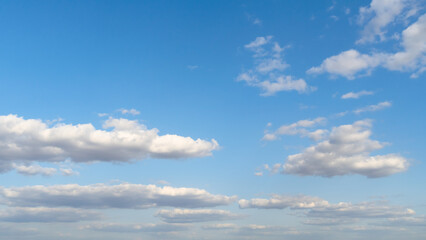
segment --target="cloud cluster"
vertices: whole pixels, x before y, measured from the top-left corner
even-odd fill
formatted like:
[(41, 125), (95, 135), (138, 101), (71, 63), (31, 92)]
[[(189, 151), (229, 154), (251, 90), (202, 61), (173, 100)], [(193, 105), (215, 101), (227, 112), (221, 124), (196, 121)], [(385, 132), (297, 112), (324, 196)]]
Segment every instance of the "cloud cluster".
[[(76, 125), (66, 124), (58, 124), (51, 127), (46, 123), (37, 119), (26, 119), (13, 115), (0, 116), (0, 172), (11, 170), (14, 164), (23, 163), (27, 164), (34, 161), (57, 162), (69, 159), (75, 162), (92, 162), (96, 161), (117, 162), (125, 162), (147, 158), (172, 158), (176, 159), (208, 156), (220, 146), (214, 139), (210, 141), (168, 134), (159, 136), (157, 129), (148, 129), (137, 121), (120, 118), (120, 119), (110, 118), (104, 122), (103, 129), (97, 129), (91, 124), (80, 124)], [(35, 169), (25, 169), (21, 167), (21, 172), (31, 173)]]
[(314, 140), (318, 140), (322, 138), (326, 132), (325, 130), (321, 130), (321, 129), (314, 131), (310, 132), (307, 128), (311, 128), (317, 125), (322, 124), (326, 121), (326, 119), (322, 117), (317, 117), (319, 118), (312, 119), (300, 120), (297, 122), (293, 123), (289, 125), (283, 125), (280, 127), (275, 131), (271, 133), (267, 131), (266, 130), (264, 137), (261, 139), (267, 141), (272, 141), (277, 139), (279, 135), (296, 135), (307, 136)]
[(65, 207), (95, 209), (114, 208), (141, 209), (145, 208), (160, 207), (198, 208), (207, 207), (212, 207), (222, 205), (228, 205), (236, 200), (235, 196), (214, 195), (202, 189), (190, 188), (176, 188), (168, 186), (159, 187), (154, 185), (147, 185), (123, 183), (116, 185), (95, 184), (83, 186), (74, 184), (47, 186), (38, 185), (34, 186), (18, 187), (8, 188), (0, 187), (0, 203), (10, 206), (27, 207)]
[[(402, 41), (400, 43), (402, 50), (394, 53), (382, 52), (374, 52), (370, 54), (363, 54), (354, 49), (344, 51), (337, 55), (325, 59), (320, 66), (310, 68), (307, 72), (309, 74), (317, 74), (325, 72), (335, 76), (339, 75), (351, 79), (361, 75), (370, 74), (373, 69), (380, 66), (392, 71), (406, 71), (413, 72), (411, 77), (418, 77), (422, 72), (426, 71), (426, 14), (423, 14), (418, 20), (406, 28), (402, 33)], [(371, 25), (377, 27), (366, 27), (368, 33), (361, 38), (362, 42), (371, 41), (377, 35), (382, 36), (381, 25), (376, 23), (373, 18)], [(391, 7), (401, 8), (396, 5), (392, 5), (392, 1), (380, 1)], [(384, 13), (394, 16), (395, 12), (387, 12), (384, 9)], [(383, 24), (387, 24), (388, 21), (383, 21)]]
[(230, 220), (242, 218), (243, 216), (239, 214), (232, 213), (228, 211), (223, 210), (207, 209), (175, 209), (171, 210), (162, 210), (158, 211), (157, 216), (159, 217), (164, 221), (168, 223), (187, 223), (198, 222), (217, 221)]
[(343, 125), (333, 128), (328, 138), (316, 145), (307, 148), (301, 153), (288, 156), (287, 160), (283, 166), (283, 172), (288, 174), (307, 175), (312, 175), (330, 177), (338, 175), (357, 174), (363, 175), (371, 178), (382, 177), (405, 171), (408, 167), (408, 161), (404, 158), (395, 154), (380, 155), (370, 156), (371, 151), (382, 149), (385, 144), (375, 140), (370, 139), (372, 123), (368, 120), (356, 121), (351, 125)]
[(266, 96), (270, 96), (281, 91), (291, 91), (293, 90), (302, 93), (312, 91), (316, 88), (308, 86), (305, 80), (301, 79), (295, 79), (291, 76), (281, 74), (289, 65), (283, 60), (281, 52), (284, 50), (277, 42), (272, 42), (272, 36), (268, 36), (266, 37), (258, 37), (252, 42), (246, 45), (244, 47), (254, 53), (253, 57), (255, 61), (255, 67), (242, 73), (237, 77), (237, 81), (244, 81), (250, 86), (257, 87), (263, 90), (262, 91), (261, 95)]
[(356, 43), (362, 43), (375, 42), (378, 36), (380, 41), (384, 41), (386, 38), (386, 34), (385, 27), (391, 23), (395, 21), (395, 20), (407, 6), (408, 0), (373, 0), (369, 7), (360, 7), (359, 24), (366, 24), (362, 32), (362, 37)]

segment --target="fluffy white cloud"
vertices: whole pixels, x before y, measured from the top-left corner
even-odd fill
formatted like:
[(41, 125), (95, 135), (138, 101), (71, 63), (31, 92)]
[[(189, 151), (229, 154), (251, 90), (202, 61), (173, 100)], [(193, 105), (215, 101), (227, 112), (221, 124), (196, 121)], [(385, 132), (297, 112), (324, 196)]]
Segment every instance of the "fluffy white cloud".
[(261, 140), (271, 141), (275, 140), (281, 135), (299, 135), (311, 137), (313, 140), (321, 138), (325, 133), (325, 130), (321, 130), (313, 132), (309, 132), (306, 128), (311, 128), (319, 124), (323, 124), (326, 120), (326, 119), (322, 117), (317, 117), (319, 118), (312, 119), (300, 120), (297, 122), (293, 123), (289, 125), (284, 125), (280, 126), (277, 130), (271, 133), (267, 131), (266, 131), (264, 136)]
[(21, 208), (9, 208), (5, 210), (0, 210), (0, 221), (7, 222), (17, 222), (21, 223), (26, 222), (71, 222), (86, 221), (97, 220), (101, 219), (102, 215), (100, 213), (92, 211), (76, 209), (66, 208), (47, 208), (43, 207), (27, 208)]
[(395, 53), (383, 52), (368, 54), (360, 54), (357, 50), (351, 49), (325, 59), (320, 66), (310, 68), (306, 73), (311, 74), (328, 73), (335, 76), (339, 75), (349, 79), (353, 79), (361, 74), (370, 74), (373, 69), (380, 66), (393, 71), (409, 71), (414, 72), (410, 77), (417, 77), (426, 70), (426, 14), (424, 14), (418, 18), (418, 20), (406, 28), (402, 33), (401, 51)]
[(270, 96), (282, 91), (291, 91), (293, 90), (302, 93), (315, 90), (315, 88), (308, 85), (305, 80), (282, 74), (282, 72), (289, 66), (282, 58), (281, 53), (284, 49), (276, 42), (272, 42), (272, 36), (268, 36), (266, 37), (258, 37), (252, 42), (246, 45), (245, 48), (253, 52), (253, 55), (255, 66), (251, 69), (242, 73), (237, 77), (237, 81), (244, 81), (250, 86), (257, 87), (262, 90), (261, 96)]
[(378, 36), (382, 42), (386, 38), (385, 36), (386, 32), (384, 28), (395, 20), (400, 14), (406, 6), (407, 0), (373, 0), (369, 7), (360, 7), (359, 23), (363, 24), (369, 19), (364, 28), (362, 32), (362, 37), (356, 43), (361, 43), (374, 42)]
[(355, 114), (359, 114), (365, 112), (372, 112), (381, 110), (392, 106), (392, 103), (388, 101), (384, 101), (386, 102), (381, 102), (377, 104), (373, 105), (371, 105), (361, 108), (357, 109), (353, 111)]
[(175, 209), (171, 210), (162, 210), (158, 211), (157, 216), (161, 218), (164, 221), (168, 223), (187, 223), (198, 222), (217, 221), (230, 220), (242, 218), (243, 216), (239, 214), (232, 213), (228, 211), (224, 210), (206, 209)]
[(370, 55), (364, 54), (360, 54), (357, 50), (351, 49), (339, 54), (325, 59), (321, 65), (317, 67), (310, 68), (307, 72), (309, 74), (318, 74), (326, 72), (333, 75), (340, 75), (345, 77), (349, 79), (354, 79), (356, 74), (361, 71), (365, 71), (367, 75), (376, 67), (383, 63), (386, 59), (386, 55), (382, 54), (374, 54)]
[(92, 162), (96, 161), (125, 162), (147, 158), (181, 158), (202, 157), (210, 155), (212, 151), (218, 149), (219, 145), (214, 139), (210, 141), (168, 134), (164, 135), (158, 135), (158, 129), (148, 129), (137, 121), (120, 118), (120, 119), (110, 118), (104, 122), (103, 129), (97, 129), (91, 124), (80, 124), (76, 125), (66, 124), (58, 124), (51, 127), (41, 120), (35, 119), (26, 119), (13, 115), (0, 116), (0, 170), (8, 171), (13, 163), (29, 163), (33, 161), (43, 161), (56, 162), (70, 159), (75, 162)]
[(414, 23), (407, 28), (402, 32), (402, 46), (404, 50), (394, 54), (390, 54), (385, 63), (384, 67), (391, 70), (404, 71), (411, 71), (416, 70), (421, 71), (426, 65), (426, 14), (424, 14)]
[(159, 187), (154, 185), (147, 185), (123, 183), (118, 185), (112, 185), (98, 184), (82, 186), (75, 184), (47, 186), (38, 185), (34, 186), (18, 187), (8, 188), (0, 187), (0, 203), (10, 206), (31, 207), (37, 207), (41, 206), (48, 207), (67, 207), (95, 209), (112, 208), (123, 208), (136, 209), (169, 206), (172, 207), (191, 208), (212, 207), (222, 205), (228, 205), (236, 200), (236, 196), (213, 195), (202, 189), (190, 188), (176, 188), (168, 186)]
[(157, 232), (161, 233), (168, 232), (183, 231), (188, 229), (188, 227), (184, 225), (174, 224), (130, 224), (108, 223), (96, 223), (94, 224), (88, 224), (81, 227), (81, 229), (98, 231), (109, 232), (121, 232), (125, 233), (134, 232)]
[(404, 158), (396, 154), (380, 155), (371, 156), (370, 152), (383, 148), (384, 144), (369, 138), (371, 134), (371, 121), (367, 120), (358, 121), (351, 125), (343, 125), (333, 128), (328, 139), (306, 149), (301, 153), (288, 156), (287, 160), (283, 166), (284, 172), (288, 174), (309, 175), (314, 175), (328, 177), (339, 175), (358, 174), (366, 176), (371, 178), (382, 177), (404, 171), (408, 168), (408, 161)]
[(371, 91), (361, 90), (363, 91), (355, 92), (350, 92), (345, 94), (341, 96), (341, 99), (357, 99), (361, 97), (361, 96), (372, 95), (375, 93)]

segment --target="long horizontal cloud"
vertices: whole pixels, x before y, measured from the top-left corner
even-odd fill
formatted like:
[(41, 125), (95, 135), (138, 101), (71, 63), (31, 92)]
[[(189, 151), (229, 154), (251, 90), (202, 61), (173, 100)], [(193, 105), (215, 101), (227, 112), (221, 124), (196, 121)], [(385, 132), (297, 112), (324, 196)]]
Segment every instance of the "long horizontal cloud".
[[(239, 200), (239, 206), (243, 209), (249, 208), (266, 209), (284, 209), (288, 208), (292, 210), (298, 210), (303, 212), (305, 216), (310, 219), (304, 223), (318, 225), (334, 225), (344, 223), (350, 223), (354, 221), (350, 219), (373, 218), (380, 218), (384, 219), (393, 218), (399, 219), (403, 218), (412, 217), (415, 213), (412, 209), (390, 205), (386, 202), (363, 202), (359, 203), (341, 202), (334, 204), (320, 198), (316, 197), (300, 195), (299, 196), (283, 195), (274, 195), (270, 198), (259, 198), (247, 200), (243, 199)], [(340, 221), (333, 221), (337, 219)]]
[(121, 208), (136, 209), (167, 206), (170, 207), (191, 208), (212, 207), (222, 205), (228, 205), (236, 200), (235, 196), (231, 197), (222, 195), (213, 195), (205, 190), (193, 188), (176, 188), (168, 186), (160, 187), (153, 185), (145, 185), (124, 183), (117, 185), (111, 185), (99, 184), (83, 186), (75, 184), (48, 186), (33, 186), (9, 188), (0, 187), (0, 203), (10, 206), (37, 207), (41, 206), (48, 207), (66, 207), (95, 209), (114, 208)]
[(19, 208), (10, 208), (0, 211), (0, 221), (7, 222), (27, 223), (28, 222), (74, 222), (92, 220), (97, 220), (101, 219), (102, 215), (97, 212), (78, 209), (66, 208), (47, 208), (43, 207), (29, 208)]
[(48, 161), (52, 162), (63, 161), (67, 159), (77, 162), (91, 162), (95, 161), (124, 162), (148, 158), (183, 158), (202, 157), (211, 155), (212, 151), (218, 149), (218, 143), (213, 139), (209, 141), (199, 139), (195, 140), (189, 137), (168, 134), (159, 136), (157, 129), (148, 129), (137, 121), (122, 118), (118, 119), (111, 118), (104, 122), (103, 129), (97, 129), (91, 124), (80, 124), (76, 125), (66, 124), (58, 124), (51, 127), (46, 123), (37, 119), (26, 119), (13, 115), (0, 116), (0, 171), (6, 171), (11, 169), (14, 162)]
[(189, 209), (174, 209), (172, 210), (162, 210), (158, 211), (157, 216), (161, 218), (164, 221), (170, 223), (188, 223), (197, 222), (218, 221), (238, 219), (243, 217), (243, 215), (232, 213), (228, 211), (224, 210), (206, 209), (195, 209), (197, 210)]
[(371, 121), (367, 120), (358, 121), (351, 125), (343, 125), (333, 128), (328, 139), (306, 149), (301, 153), (288, 156), (287, 160), (283, 167), (284, 173), (302, 175), (314, 175), (328, 177), (339, 175), (358, 174), (373, 178), (386, 176), (400, 172), (405, 171), (409, 165), (407, 159), (395, 154), (380, 155), (370, 156), (371, 151), (382, 149), (385, 144), (370, 139), (371, 131)]
[(161, 233), (168, 232), (183, 231), (188, 229), (188, 227), (184, 225), (174, 224), (129, 224), (109, 223), (93, 223), (95, 224), (90, 224), (82, 226), (81, 229), (108, 232), (121, 232), (125, 233), (134, 232), (153, 232), (153, 233), (157, 232)]

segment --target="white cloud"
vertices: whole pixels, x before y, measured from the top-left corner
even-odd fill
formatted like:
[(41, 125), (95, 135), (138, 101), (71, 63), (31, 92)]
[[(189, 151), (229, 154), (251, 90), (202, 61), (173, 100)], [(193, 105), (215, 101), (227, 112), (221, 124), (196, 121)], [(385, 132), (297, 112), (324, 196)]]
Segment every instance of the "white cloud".
[(314, 132), (309, 132), (306, 128), (311, 128), (319, 124), (323, 124), (326, 120), (326, 119), (322, 117), (317, 117), (319, 118), (312, 119), (300, 120), (297, 122), (293, 123), (289, 125), (283, 125), (280, 127), (275, 131), (271, 133), (267, 132), (266, 130), (264, 137), (261, 139), (267, 141), (272, 141), (277, 139), (279, 137), (277, 136), (286, 135), (297, 135), (308, 136), (315, 140), (320, 138), (327, 132), (324, 130), (318, 130)]
[(390, 70), (405, 71), (411, 71), (425, 67), (426, 63), (426, 14), (424, 14), (414, 23), (407, 28), (402, 32), (402, 46), (404, 50), (394, 54), (390, 54), (384, 66), (386, 68)]
[(365, 43), (372, 42), (376, 41), (377, 36), (381, 42), (386, 39), (385, 32), (384, 28), (395, 20), (401, 13), (406, 6), (407, 0), (372, 0), (372, 1), (369, 7), (360, 7), (359, 23), (363, 24), (369, 19), (364, 28), (362, 32), (362, 37), (356, 43)]
[(20, 165), (12, 164), (13, 168), (19, 173), (25, 175), (36, 175), (51, 176), (57, 172), (58, 171), (54, 168), (40, 167), (42, 166), (36, 165)]
[(67, 207), (95, 209), (112, 208), (122, 208), (135, 209), (170, 206), (171, 207), (191, 208), (212, 207), (222, 205), (228, 205), (236, 200), (235, 196), (231, 197), (220, 195), (214, 195), (202, 189), (190, 188), (176, 188), (168, 186), (159, 187), (154, 185), (147, 185), (123, 183), (116, 185), (95, 184), (83, 186), (75, 184), (47, 186), (38, 185), (34, 186), (18, 187), (8, 188), (0, 187), (0, 202), (9, 206), (30, 207), (36, 207), (40, 206), (47, 207)]
[(388, 101), (384, 101), (374, 105), (370, 105), (362, 108), (357, 109), (353, 111), (355, 114), (359, 114), (365, 112), (371, 112), (378, 111), (383, 109), (388, 108), (392, 106), (392, 103)]
[(69, 159), (75, 162), (93, 162), (97, 161), (114, 162), (126, 162), (148, 158), (185, 158), (209, 156), (213, 150), (219, 149), (219, 145), (214, 139), (208, 141), (175, 135), (158, 135), (158, 129), (149, 129), (137, 121), (120, 118), (120, 119), (110, 118), (104, 122), (103, 129), (97, 129), (91, 124), (80, 124), (76, 125), (66, 124), (60, 124), (50, 127), (42, 121), (37, 119), (26, 119), (13, 115), (0, 116), (0, 171), (7, 171), (11, 169), (13, 164), (26, 165), (34, 161), (51, 162), (59, 162)]
[(309, 74), (318, 74), (326, 72), (333, 75), (340, 75), (352, 80), (359, 71), (365, 71), (368, 75), (376, 67), (384, 62), (386, 56), (383, 54), (374, 54), (370, 55), (364, 54), (360, 54), (357, 50), (351, 49), (339, 54), (328, 58), (324, 60), (322, 64), (318, 67), (314, 67), (310, 68), (307, 72)]
[(250, 86), (257, 87), (262, 90), (261, 96), (271, 96), (281, 91), (295, 91), (302, 93), (313, 91), (317, 88), (309, 86), (303, 79), (295, 79), (294, 77), (282, 74), (282, 72), (289, 66), (283, 59), (281, 55), (282, 51), (287, 47), (282, 47), (276, 42), (272, 42), (272, 36), (268, 36), (266, 37), (258, 37), (252, 42), (246, 45), (244, 47), (253, 52), (254, 64), (253, 68), (242, 73), (237, 77), (237, 81), (244, 81)]
[(184, 225), (176, 224), (162, 224), (164, 223), (158, 224), (130, 224), (110, 223), (96, 223), (92, 224), (88, 224), (81, 227), (81, 229), (97, 231), (110, 232), (120, 232), (124, 233), (135, 232), (160, 232), (158, 233), (170, 232), (183, 231), (188, 229), (188, 227)]
[(345, 94), (341, 96), (341, 99), (357, 99), (361, 97), (362, 96), (372, 95), (375, 93), (371, 91), (361, 90), (363, 91), (355, 92), (350, 92)]
[(132, 108), (133, 109), (122, 109), (124, 108), (117, 110), (122, 114), (138, 115), (141, 113), (137, 110)]
[(371, 123), (368, 119), (362, 121), (358, 121), (351, 125), (343, 125), (333, 128), (328, 139), (306, 149), (301, 153), (288, 156), (287, 160), (283, 167), (283, 172), (288, 174), (311, 175), (330, 177), (338, 175), (357, 174), (363, 175), (371, 178), (382, 177), (405, 171), (408, 167), (408, 161), (404, 158), (396, 154), (380, 155), (371, 156), (370, 152), (383, 148), (384, 144), (369, 138), (371, 134)]
[(258, 37), (252, 42), (246, 45), (245, 44), (245, 48), (252, 49), (258, 48), (268, 43), (272, 38), (272, 36), (267, 36), (265, 37)]
[(171, 210), (160, 210), (156, 215), (164, 221), (168, 223), (188, 223), (197, 222), (218, 221), (239, 219), (243, 217), (243, 215), (232, 213), (228, 211), (223, 210), (207, 209), (175, 209)]
[(92, 211), (76, 209), (68, 208), (54, 208), (36, 207), (34, 208), (9, 208), (5, 210), (0, 210), (0, 221), (7, 222), (15, 222), (19, 223), (30, 222), (69, 222), (88, 221), (97, 220), (101, 219), (102, 215), (100, 213)]
[(244, 209), (245, 208), (249, 208), (272, 209), (285, 209), (283, 208), (301, 209), (313, 208), (315, 207), (328, 205), (328, 202), (324, 200), (317, 197), (306, 196), (302, 195), (296, 196), (292, 196), (274, 195), (269, 199), (258, 198), (249, 200), (243, 199), (239, 200), (239, 207)]
[(311, 68), (306, 72), (309, 74), (318, 74), (327, 72), (328, 73), (335, 76), (339, 75), (349, 79), (353, 79), (361, 75), (369, 75), (373, 69), (380, 66), (393, 71), (407, 71), (414, 72), (411, 77), (415, 78), (425, 71), (426, 61), (426, 14), (424, 14), (418, 18), (418, 20), (406, 28), (402, 33), (402, 40), (401, 45), (403, 50), (395, 53), (381, 52), (369, 54), (360, 54), (357, 50), (351, 49), (325, 59), (320, 66)]

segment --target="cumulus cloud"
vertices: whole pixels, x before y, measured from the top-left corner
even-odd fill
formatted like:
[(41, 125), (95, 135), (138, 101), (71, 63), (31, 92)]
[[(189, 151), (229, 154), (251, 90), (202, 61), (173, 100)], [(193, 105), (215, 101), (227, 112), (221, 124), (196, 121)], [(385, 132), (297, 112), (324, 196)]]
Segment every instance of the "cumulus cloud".
[(341, 96), (341, 99), (357, 99), (361, 97), (362, 96), (372, 95), (375, 93), (371, 91), (361, 90), (363, 91), (355, 92), (350, 92), (345, 94)]
[(386, 39), (386, 32), (384, 28), (395, 20), (400, 14), (406, 6), (409, 1), (405, 0), (372, 0), (372, 1), (369, 7), (361, 7), (360, 10), (359, 20), (359, 24), (366, 24), (362, 32), (362, 37), (356, 43), (365, 43), (372, 42), (376, 41), (377, 36), (381, 42)]
[(282, 73), (289, 65), (283, 60), (281, 52), (286, 48), (280, 46), (277, 42), (272, 42), (272, 36), (265, 37), (258, 37), (252, 42), (246, 45), (245, 48), (253, 52), (254, 63), (254, 67), (242, 73), (237, 77), (237, 81), (243, 81), (247, 83), (247, 85), (260, 88), (262, 91), (261, 96), (270, 96), (282, 91), (291, 91), (293, 90), (302, 93), (315, 90), (315, 88), (308, 85), (305, 80), (295, 78), (291, 76), (282, 74)]
[(68, 208), (47, 208), (43, 207), (25, 208), (19, 208), (9, 208), (5, 210), (0, 210), (0, 221), (7, 222), (27, 223), (28, 222), (71, 222), (86, 221), (97, 220), (101, 219), (102, 215), (100, 213), (92, 211), (76, 209)]
[(147, 185), (123, 183), (116, 185), (95, 184), (83, 186), (75, 184), (45, 186), (39, 185), (33, 186), (6, 188), (0, 186), (0, 203), (10, 206), (29, 207), (36, 207), (40, 206), (47, 207), (68, 207), (93, 209), (116, 208), (139, 209), (157, 207), (169, 207), (192, 208), (212, 207), (222, 205), (228, 205), (236, 200), (236, 196), (214, 195), (202, 189), (190, 188), (176, 188), (168, 186), (159, 187), (154, 185)]
[(232, 213), (228, 211), (223, 210), (207, 209), (174, 209), (172, 210), (160, 210), (156, 215), (164, 221), (168, 223), (186, 223), (199, 222), (218, 221), (238, 219), (243, 217), (243, 215)]
[(345, 77), (351, 80), (354, 79), (357, 73), (363, 71), (368, 74), (376, 67), (383, 63), (386, 57), (386, 55), (378, 53), (370, 55), (366, 54), (360, 54), (357, 50), (351, 49), (339, 54), (325, 59), (321, 65), (317, 67), (310, 68), (307, 72), (309, 74), (318, 74), (326, 72), (332, 75), (340, 75)]
[(410, 77), (417, 77), (426, 70), (426, 14), (424, 14), (418, 18), (418, 20), (406, 28), (402, 33), (402, 39), (401, 44), (402, 50), (394, 53), (384, 52), (376, 52), (369, 54), (363, 54), (354, 49), (344, 51), (334, 56), (329, 57), (324, 60), (320, 66), (310, 68), (307, 72), (309, 74), (313, 74), (328, 73), (335, 76), (342, 76), (348, 79), (353, 79), (356, 77), (364, 75), (369, 75), (373, 69), (380, 66), (393, 71), (414, 72)]
[(357, 109), (353, 111), (355, 114), (359, 114), (365, 112), (371, 112), (378, 111), (383, 109), (388, 108), (392, 106), (392, 103), (388, 101), (384, 101), (374, 105), (370, 105), (362, 108)]
[(137, 110), (132, 108), (133, 109), (122, 109), (124, 108), (117, 110), (122, 114), (138, 115), (141, 113)]
[(51, 127), (41, 120), (35, 119), (26, 119), (13, 115), (0, 116), (0, 171), (7, 171), (11, 169), (12, 164), (24, 163), (28, 164), (34, 161), (57, 162), (69, 159), (75, 162), (92, 162), (96, 161), (115, 162), (125, 162), (147, 158), (172, 158), (176, 159), (209, 156), (213, 150), (218, 149), (219, 145), (214, 139), (210, 141), (168, 134), (164, 135), (158, 135), (158, 129), (150, 129), (134, 120), (110, 118), (104, 122), (103, 129), (97, 129), (91, 124), (58, 124)]
[(266, 131), (264, 136), (261, 140), (270, 141), (277, 140), (278, 136), (285, 135), (296, 135), (307, 136), (315, 140), (320, 138), (324, 135), (326, 131), (324, 130), (319, 130), (312, 132), (308, 131), (307, 128), (311, 128), (317, 125), (322, 124), (326, 121), (326, 119), (322, 117), (317, 117), (319, 118), (312, 119), (300, 120), (296, 122), (289, 125), (283, 125), (280, 127), (275, 131), (271, 133), (267, 131)]
[(358, 121), (351, 125), (343, 125), (333, 128), (328, 138), (324, 141), (320, 142), (316, 145), (307, 148), (301, 153), (288, 156), (287, 160), (283, 166), (283, 173), (290, 174), (295, 174), (304, 176), (311, 175), (330, 177), (338, 175), (357, 174), (363, 175), (371, 178), (382, 177), (405, 171), (408, 167), (408, 161), (403, 157), (396, 154), (379, 155), (371, 156), (370, 152), (383, 148), (385, 144), (375, 140), (370, 139), (372, 123), (368, 120)]
[(160, 232), (158, 233), (170, 232), (183, 231), (188, 229), (188, 227), (184, 225), (174, 224), (131, 224), (109, 223), (95, 223), (93, 224), (88, 224), (81, 227), (81, 229), (97, 231), (110, 232), (121, 232), (125, 233), (134, 232)]

